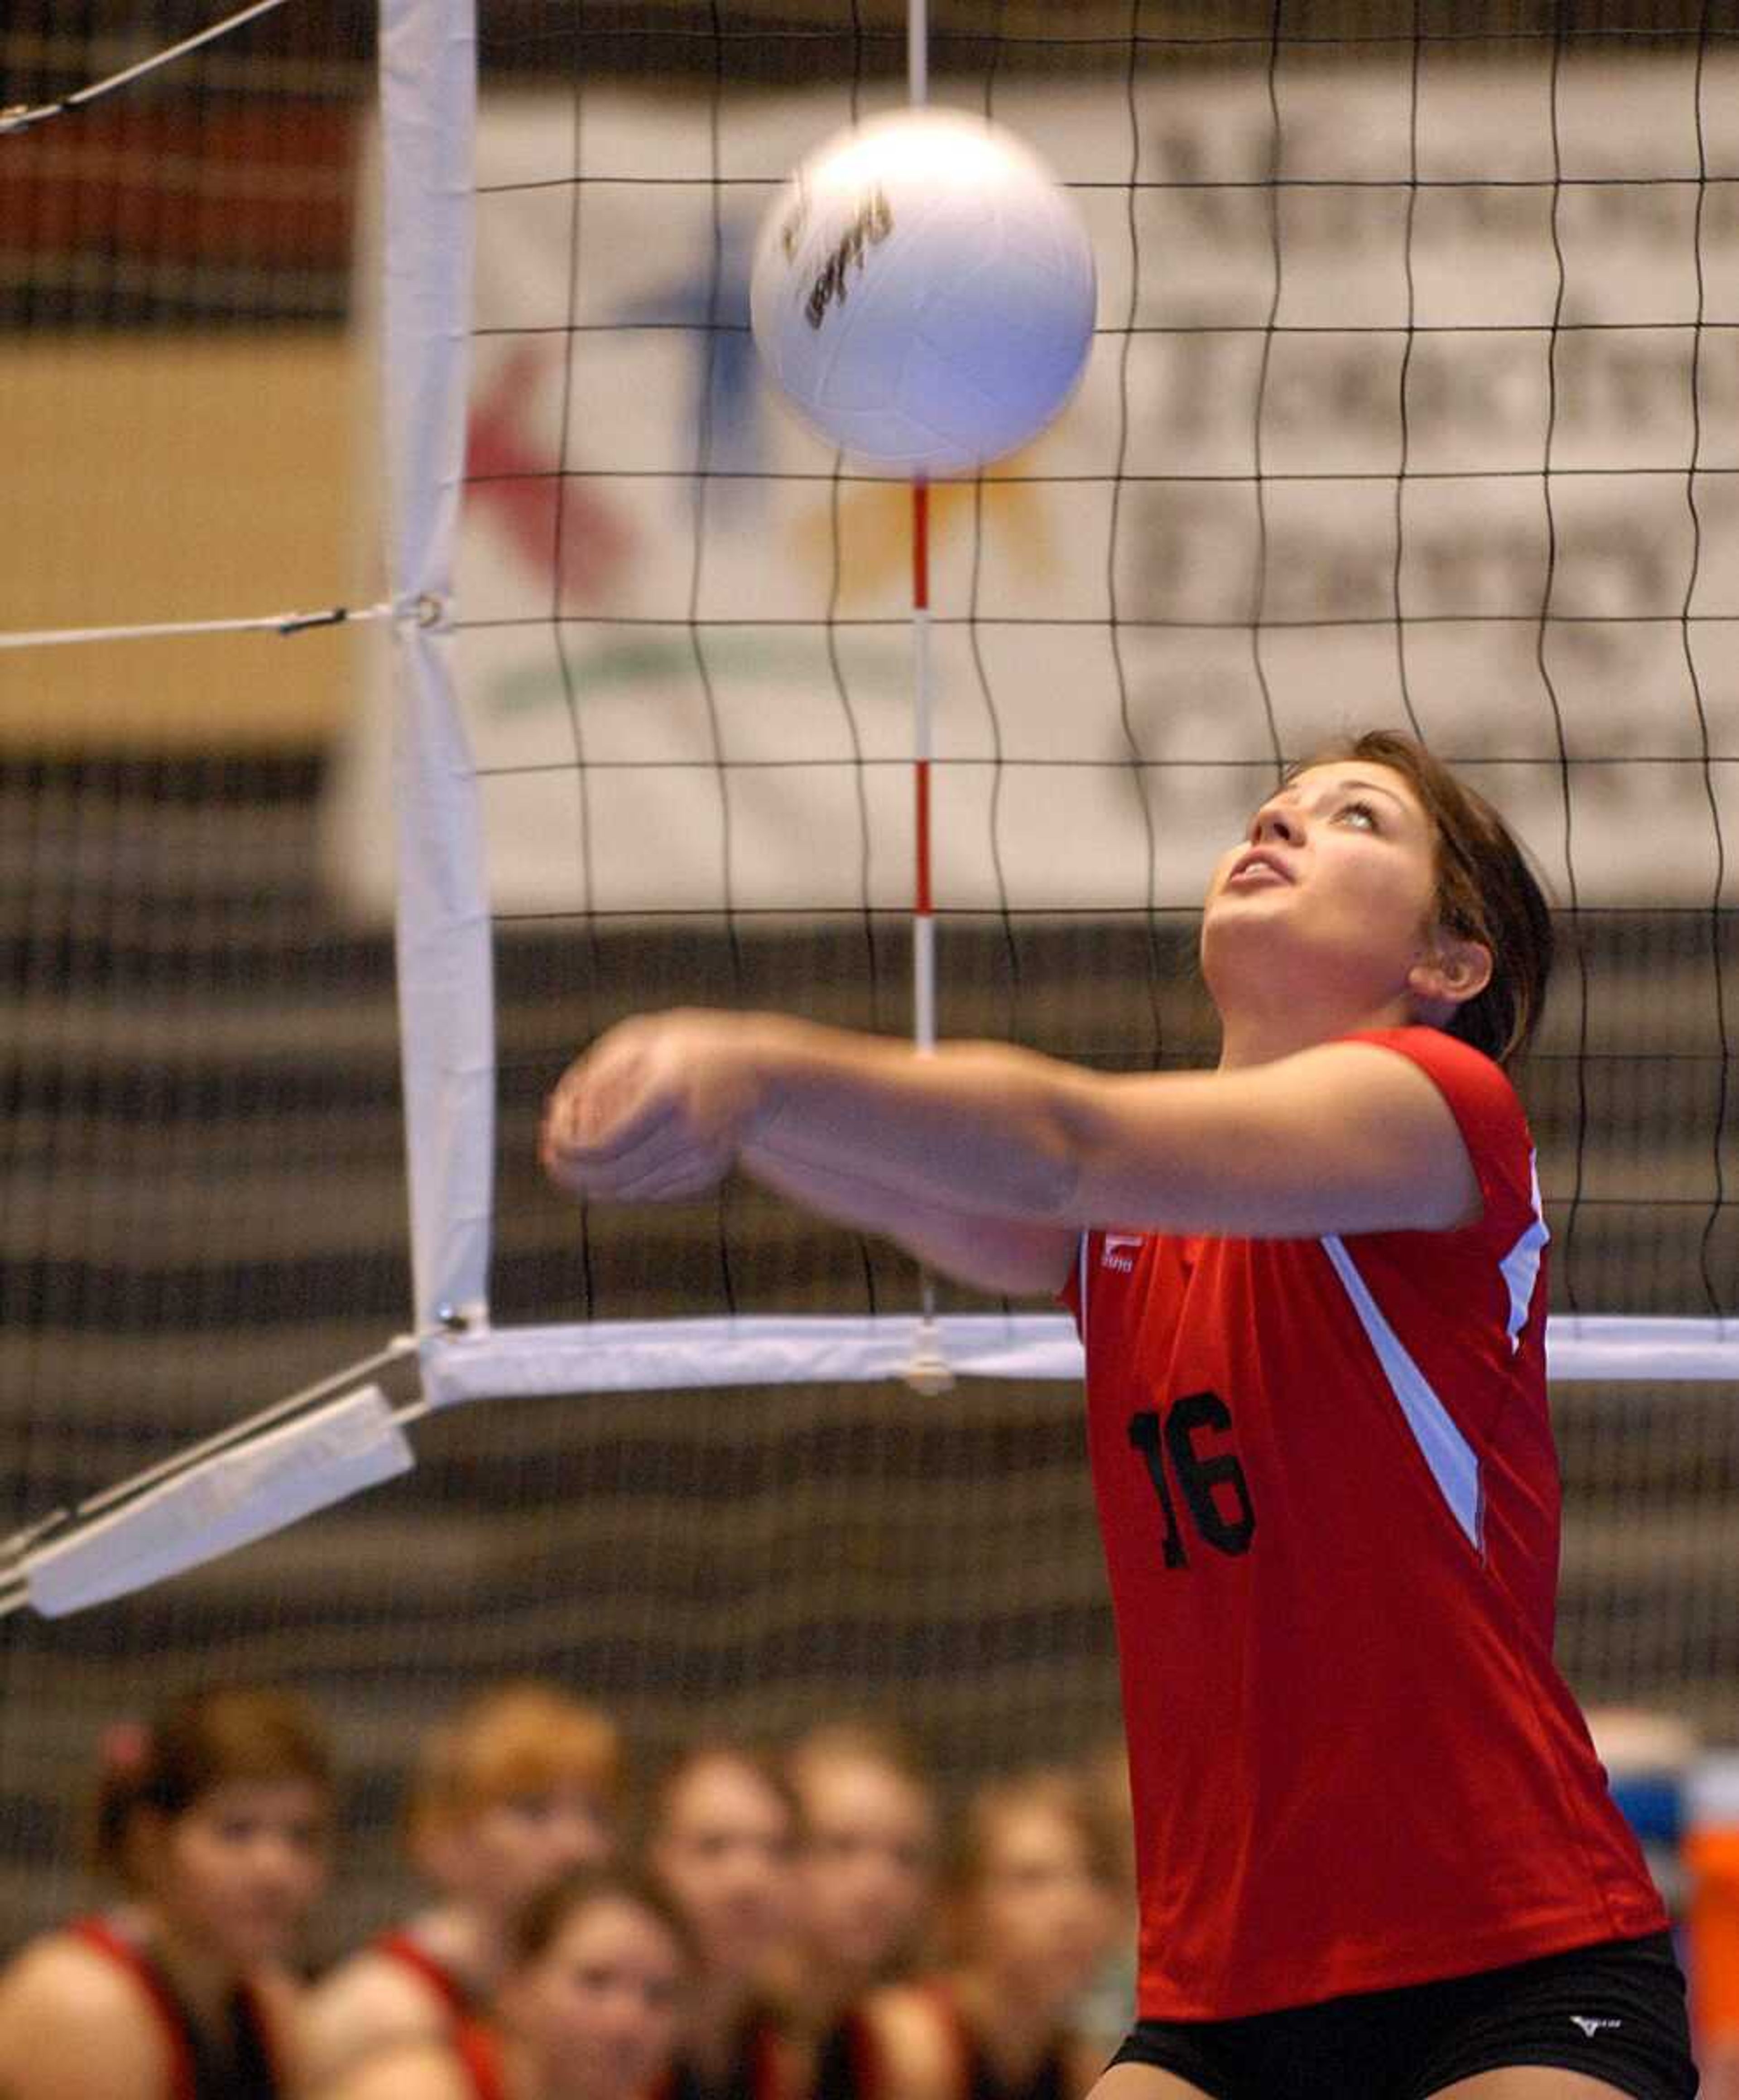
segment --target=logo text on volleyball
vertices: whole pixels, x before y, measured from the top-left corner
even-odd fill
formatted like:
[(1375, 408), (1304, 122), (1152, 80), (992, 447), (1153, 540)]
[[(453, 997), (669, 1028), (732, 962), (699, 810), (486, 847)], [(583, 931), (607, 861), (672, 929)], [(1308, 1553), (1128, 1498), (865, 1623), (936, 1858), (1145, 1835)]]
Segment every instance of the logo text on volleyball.
[(847, 293), (847, 275), (854, 265), (861, 272), (866, 249), (880, 244), (892, 232), (895, 219), (884, 192), (878, 185), (863, 199), (852, 223), (833, 249), (815, 280), (805, 305), (805, 315), (812, 329), (820, 328), (831, 304), (845, 302)]

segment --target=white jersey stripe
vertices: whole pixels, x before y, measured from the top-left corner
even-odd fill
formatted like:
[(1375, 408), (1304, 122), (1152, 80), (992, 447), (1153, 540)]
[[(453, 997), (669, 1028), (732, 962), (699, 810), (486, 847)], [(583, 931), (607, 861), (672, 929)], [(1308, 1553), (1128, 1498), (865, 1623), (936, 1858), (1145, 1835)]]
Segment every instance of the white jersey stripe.
[(1508, 1290), (1510, 1307), (1507, 1330), (1512, 1355), (1519, 1348), (1521, 1334), (1528, 1318), (1544, 1249), (1551, 1236), (1544, 1221), (1536, 1157), (1530, 1153), (1532, 1220), (1499, 1265)]
[(1424, 1458), (1454, 1518), (1476, 1550), (1482, 1552), (1482, 1493), (1478, 1458), (1385, 1318), (1340, 1238), (1330, 1235), (1320, 1242), (1345, 1289)]

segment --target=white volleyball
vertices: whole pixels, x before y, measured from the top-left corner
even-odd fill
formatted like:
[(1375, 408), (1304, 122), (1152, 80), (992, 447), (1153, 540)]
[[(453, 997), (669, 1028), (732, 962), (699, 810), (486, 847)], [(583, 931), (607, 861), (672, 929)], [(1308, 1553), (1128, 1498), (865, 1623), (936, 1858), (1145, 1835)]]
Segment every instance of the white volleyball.
[(1093, 250), (1077, 208), (1036, 155), (1009, 130), (962, 112), (922, 108), (874, 119), (838, 135), (803, 161), (774, 200), (760, 227), (751, 279), (752, 332), (766, 367), (792, 405), (820, 434), (861, 459), (916, 474), (967, 473), (1028, 442), (1054, 419), (1076, 388), (1091, 345), (1096, 293)]

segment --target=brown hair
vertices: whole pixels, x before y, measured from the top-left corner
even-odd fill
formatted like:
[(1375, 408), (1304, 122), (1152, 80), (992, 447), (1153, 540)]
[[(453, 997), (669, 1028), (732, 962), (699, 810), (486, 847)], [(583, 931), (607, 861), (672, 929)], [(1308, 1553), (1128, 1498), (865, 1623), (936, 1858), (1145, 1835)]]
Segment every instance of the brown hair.
[(873, 1765), (893, 1775), (927, 1798), (933, 1794), (933, 1784), (914, 1741), (896, 1725), (878, 1718), (848, 1717), (818, 1723), (791, 1744), (783, 1758), (783, 1771), (798, 1793), (800, 1806), (802, 1780), (810, 1767), (833, 1762)]
[(92, 1820), (90, 1851), (94, 1867), (130, 1887), (138, 1884), (131, 1843), (138, 1815), (147, 1811), (171, 1820), (187, 1812), (215, 1789), (231, 1782), (305, 1780), (329, 1796), (333, 1785), (332, 1761), (324, 1732), (307, 1707), (293, 1693), (265, 1688), (229, 1688), (188, 1693), (174, 1701), (151, 1724), (118, 1723), (105, 1736)]
[(1097, 1813), (1082, 1775), (1068, 1767), (1041, 1767), (985, 1781), (972, 1794), (958, 1827), (944, 1879), (944, 1935), (957, 1957), (970, 1947), (973, 1936), (972, 1904), (989, 1875), (997, 1829), (1007, 1818), (1029, 1808), (1049, 1812), (1073, 1829), (1080, 1842), (1089, 1877), (1110, 1891), (1119, 1888), (1121, 1877), (1115, 1847), (1103, 1818)]
[(482, 1691), (425, 1737), (407, 1802), (405, 1824), (412, 1844), (433, 1828), (451, 1826), (517, 1794), (536, 1792), (557, 1785), (574, 1782), (595, 1793), (611, 1811), (620, 1806), (623, 1758), (619, 1732), (607, 1715), (537, 1679), (511, 1681)]
[(795, 1833), (801, 1821), (801, 1804), (788, 1773), (777, 1759), (759, 1747), (725, 1736), (704, 1738), (682, 1749), (659, 1771), (649, 1791), (648, 1801), (648, 1836), (656, 1839), (667, 1822), (672, 1800), (692, 1773), (713, 1763), (733, 1766), (752, 1775), (780, 1802), (787, 1813)]
[(653, 1876), (627, 1867), (592, 1865), (573, 1869), (540, 1891), (517, 1913), (511, 1935), (513, 1961), (517, 1967), (531, 1964), (548, 1952), (571, 1917), (601, 1902), (616, 1899), (632, 1904), (652, 1916), (665, 1928), (679, 1948), (685, 1970), (693, 1972), (701, 1964), (693, 1931), (676, 1901)]
[(1436, 918), (1451, 933), (1484, 945), (1492, 957), (1492, 977), (1479, 994), (1457, 1007), (1446, 1029), (1506, 1067), (1525, 1054), (1542, 1018), (1556, 942), (1550, 908), (1524, 851), (1495, 809), (1417, 740), (1398, 730), (1374, 730), (1327, 746), (1288, 771), (1288, 779), (1314, 765), (1355, 758), (1389, 767), (1407, 780), (1432, 823), (1435, 838)]

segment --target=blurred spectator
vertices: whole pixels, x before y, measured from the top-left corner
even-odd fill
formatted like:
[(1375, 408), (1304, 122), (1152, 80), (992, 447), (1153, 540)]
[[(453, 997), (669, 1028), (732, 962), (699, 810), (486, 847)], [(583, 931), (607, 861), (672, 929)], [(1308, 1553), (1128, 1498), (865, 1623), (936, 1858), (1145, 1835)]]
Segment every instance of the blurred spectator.
[(407, 1802), (406, 1838), (412, 1860), (437, 1897), (431, 1907), (339, 1965), (310, 1996), (309, 2027), (311, 2073), (324, 2080), (382, 2045), (443, 2036), (456, 2021), (486, 2010), (506, 1961), (512, 1921), (537, 1894), (575, 1867), (606, 1861), (614, 1853), (621, 1789), (621, 1750), (616, 1727), (601, 1713), (548, 1683), (526, 1679), (485, 1690), (425, 1738)]
[(1081, 2100), (1104, 2061), (1071, 2026), (1071, 2014), (1104, 1952), (1116, 1917), (1116, 1868), (1103, 1828), (1077, 1774), (1043, 1770), (987, 1785), (973, 1798), (966, 1820), (962, 1848), (944, 1892), (943, 1923), (951, 1962), (944, 1974), (877, 1993), (865, 2009), (873, 2047), (873, 2079), (883, 2100)]
[(94, 1864), (121, 1892), (117, 1907), (39, 1938), (0, 1977), (0, 2061), (10, 2100), (278, 2100), (299, 2087), (304, 2070), (301, 1994), (288, 1966), (299, 1929), (326, 1881), (333, 1803), (331, 1758), (321, 1729), (298, 1700), (277, 1691), (232, 1689), (187, 1695), (148, 1726), (130, 1723), (112, 1728), (103, 1745), (93, 1832)]
[(767, 1759), (740, 1745), (715, 1741), (691, 1748), (663, 1777), (654, 1796), (647, 1852), (649, 1864), (674, 1896), (696, 1942), (698, 1967), (676, 2062), (662, 2100), (775, 2100), (791, 2089), (792, 2077), (781, 2024), (769, 2001), (768, 1980), (790, 1938), (795, 1906), (795, 1799), (782, 1772)]
[(534, 1898), (515, 1924), (489, 2016), (458, 2018), (442, 2035), (385, 2045), (352, 2065), (319, 2093), (319, 2100), (641, 2100), (667, 2072), (695, 1957), (685, 1924), (669, 1897), (641, 1877), (610, 1867), (592, 1867), (565, 1877)]
[(934, 1896), (936, 1811), (931, 1788), (912, 1747), (892, 1727), (863, 1721), (840, 1721), (816, 1727), (795, 1744), (785, 1762), (800, 1810), (797, 1918), (781, 1997), (786, 2012), (795, 2076), (818, 2100), (867, 2100), (865, 2071), (870, 2045), (858, 2005), (870, 1990), (909, 1971), (929, 1920)]
[(1115, 1919), (1103, 1955), (1076, 2009), (1074, 2021), (1085, 2042), (1108, 2059), (1135, 2024), (1138, 1964), (1138, 1898), (1134, 1825), (1126, 1745), (1120, 1732), (1085, 1759), (1081, 1770), (1089, 1807), (1098, 1824), (1106, 1860), (1113, 1873), (1112, 1889)]

